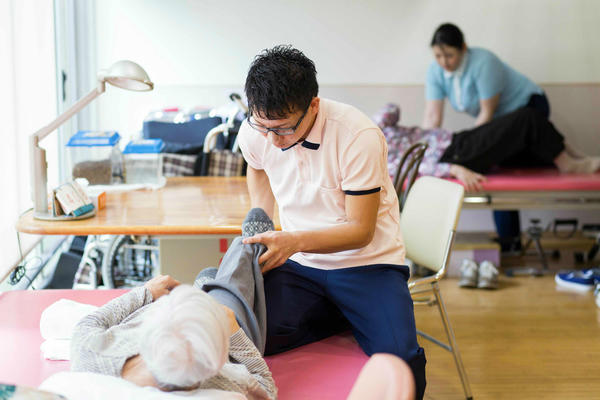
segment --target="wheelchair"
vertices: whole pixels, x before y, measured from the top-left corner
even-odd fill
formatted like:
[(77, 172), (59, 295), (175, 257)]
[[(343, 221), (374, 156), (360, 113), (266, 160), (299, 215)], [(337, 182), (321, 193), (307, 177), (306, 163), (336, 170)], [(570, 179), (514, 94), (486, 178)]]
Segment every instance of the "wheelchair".
[[(159, 246), (158, 239), (151, 236), (125, 235), (98, 235), (89, 236), (80, 265), (79, 271), (89, 271), (89, 278), (81, 284), (95, 288), (101, 283), (105, 288), (133, 287), (141, 285), (154, 276), (160, 271), (159, 260)], [(217, 147), (221, 147), (229, 153), (237, 153), (237, 132), (248, 110), (238, 94), (233, 93), (228, 97), (235, 105), (228, 114), (225, 121), (208, 115), (206, 119), (211, 119), (210, 124), (205, 126), (206, 131), (204, 135), (198, 135), (202, 142), (188, 145), (180, 143), (171, 143), (172, 148), (182, 147), (181, 157), (190, 157), (190, 150), (195, 146), (200, 149), (197, 155), (198, 160), (193, 162), (196, 166), (192, 175), (215, 175), (210, 166), (209, 157), (215, 155), (210, 151)], [(169, 137), (164, 125), (165, 121), (151, 121), (145, 120), (144, 138), (160, 138), (168, 142)], [(148, 130), (148, 122), (159, 122), (160, 129), (156, 131), (158, 136), (154, 135), (152, 130)], [(79, 286), (77, 277), (74, 287)], [(217, 145), (218, 139), (222, 142), (221, 146)], [(242, 168), (236, 174), (241, 174)], [(175, 125), (181, 126), (179, 122)], [(241, 158), (240, 154), (236, 155)]]

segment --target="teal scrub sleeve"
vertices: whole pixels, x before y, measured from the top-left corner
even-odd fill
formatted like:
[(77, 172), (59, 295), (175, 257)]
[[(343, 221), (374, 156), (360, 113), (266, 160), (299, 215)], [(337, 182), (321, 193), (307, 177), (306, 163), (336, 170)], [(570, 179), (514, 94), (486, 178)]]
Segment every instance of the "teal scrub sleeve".
[(483, 58), (475, 75), (475, 82), (480, 100), (484, 100), (489, 99), (498, 94), (501, 94), (504, 88), (506, 79), (504, 66), (501, 60), (492, 53), (487, 53), (484, 59)]
[(429, 65), (426, 76), (425, 94), (426, 100), (440, 100), (446, 97), (445, 91), (442, 80), (442, 75), (439, 70), (440, 68), (435, 62)]

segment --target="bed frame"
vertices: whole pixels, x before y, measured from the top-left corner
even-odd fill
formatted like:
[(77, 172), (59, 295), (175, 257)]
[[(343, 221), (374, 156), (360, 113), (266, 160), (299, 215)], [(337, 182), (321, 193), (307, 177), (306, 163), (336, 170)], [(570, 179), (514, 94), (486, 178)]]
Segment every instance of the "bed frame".
[(511, 210), (520, 209), (539, 209), (600, 210), (600, 173), (592, 174), (561, 174), (555, 169), (523, 169), (501, 170), (486, 176), (488, 180), (483, 184), (484, 190), (480, 192), (471, 192), (465, 193), (464, 202), (464, 208), (477, 209)]

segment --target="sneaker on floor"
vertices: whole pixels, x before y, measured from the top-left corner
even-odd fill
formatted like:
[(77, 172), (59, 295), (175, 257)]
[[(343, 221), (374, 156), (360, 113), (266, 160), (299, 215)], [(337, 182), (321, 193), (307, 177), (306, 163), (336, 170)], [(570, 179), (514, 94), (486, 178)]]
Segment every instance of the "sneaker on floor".
[(595, 300), (596, 304), (600, 309), (600, 280), (597, 280), (596, 282), (596, 286), (594, 292)]
[(491, 261), (485, 260), (480, 263), (478, 274), (478, 283), (476, 287), (484, 289), (497, 289), (499, 280), (499, 272), (495, 265)]
[(587, 269), (589, 270), (575, 271), (571, 271), (555, 274), (555, 280), (556, 284), (562, 287), (570, 289), (577, 291), (581, 291), (585, 292), (594, 289), (594, 279), (595, 269)]
[(478, 283), (478, 267), (476, 263), (472, 260), (468, 259), (464, 259), (460, 268), (460, 279), (458, 283), (459, 287), (476, 288)]

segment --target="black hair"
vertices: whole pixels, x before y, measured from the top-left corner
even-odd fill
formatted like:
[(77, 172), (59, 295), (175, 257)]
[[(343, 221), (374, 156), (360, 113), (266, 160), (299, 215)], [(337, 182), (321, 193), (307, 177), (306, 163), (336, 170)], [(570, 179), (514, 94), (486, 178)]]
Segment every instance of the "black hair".
[(435, 32), (431, 41), (431, 47), (436, 46), (448, 46), (457, 48), (462, 49), (464, 45), (464, 38), (463, 34), (459, 28), (455, 25), (450, 23), (444, 23), (437, 28)]
[(257, 113), (269, 119), (282, 119), (297, 111), (305, 111), (309, 106), (313, 98), (318, 95), (318, 86), (316, 78), (316, 69), (314, 63), (301, 52), (290, 45), (279, 45), (270, 49), (266, 49), (260, 54), (255, 57), (249, 69), (245, 84), (245, 92), (248, 100), (249, 112), (253, 114)]

